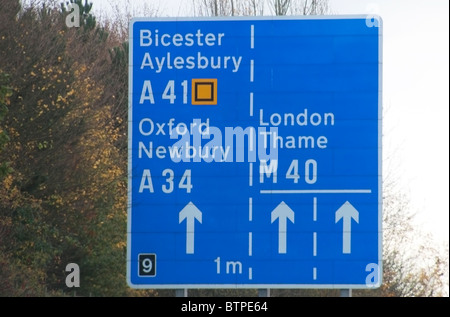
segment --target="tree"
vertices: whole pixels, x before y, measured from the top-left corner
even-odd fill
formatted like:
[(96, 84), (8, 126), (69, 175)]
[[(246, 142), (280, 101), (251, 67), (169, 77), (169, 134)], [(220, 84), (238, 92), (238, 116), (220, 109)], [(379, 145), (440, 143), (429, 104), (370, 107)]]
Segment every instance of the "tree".
[(289, 8), (290, 10), (291, 2), (293, 1), (289, 0), (271, 0), (270, 3), (272, 9), (275, 15), (279, 16), (286, 15), (287, 15)]
[[(0, 12), (2, 21), (9, 21), (9, 25), (0, 27), (0, 68), (11, 74), (10, 79), (11, 93), (9, 110), (2, 123), (2, 129), (11, 139), (0, 153), (0, 162), (11, 162), (12, 172), (3, 180), (0, 199), (1, 228), (8, 243), (2, 244), (2, 272), (7, 272), (6, 283), (13, 286), (9, 294), (59, 294), (72, 291), (65, 286), (65, 266), (69, 263), (79, 263), (81, 270), (81, 287), (75, 291), (81, 295), (117, 295), (140, 294), (129, 289), (125, 280), (126, 212), (126, 145), (126, 112), (119, 118), (116, 102), (117, 87), (126, 92), (126, 81), (120, 82), (108, 75), (119, 67), (125, 75), (128, 63), (118, 62), (119, 52), (126, 48), (108, 40), (108, 31), (96, 26), (95, 19), (85, 14), (87, 28), (68, 28), (65, 23), (66, 11), (50, 6), (19, 8), (16, 0)], [(26, 274), (31, 276), (26, 283), (23, 291), (21, 279)]]
[[(8, 111), (7, 105), (10, 103), (9, 98), (11, 95), (11, 89), (7, 85), (9, 80), (7, 74), (5, 74), (0, 70), (0, 122), (3, 120)], [(0, 162), (0, 180), (2, 180), (5, 176), (11, 172), (10, 167), (9, 169), (10, 162)], [(0, 152), (2, 151), (9, 139), (7, 132), (3, 130), (0, 125)]]
[(102, 15), (102, 12), (98, 17), (99, 25), (109, 30), (109, 34), (113, 41), (119, 45), (126, 42), (128, 39), (128, 31), (131, 18), (136, 17), (157, 17), (160, 13), (160, 6), (154, 3), (144, 2), (145, 3), (129, 0), (112, 0), (108, 1), (113, 13)]
[(269, 5), (272, 12), (276, 15), (322, 15), (329, 14), (328, 0), (270, 0)]
[(329, 13), (328, 0), (268, 0), (267, 2), (263, 0), (194, 0), (194, 15), (199, 16), (259, 16), (264, 15), (266, 2), (271, 13), (279, 16), (284, 15), (320, 15)]
[[(11, 275), (10, 268), (11, 266), (9, 258), (4, 250), (2, 246), (6, 244), (9, 232), (10, 223), (4, 217), (0, 217), (0, 296), (5, 295), (12, 287)], [(8, 83), (8, 76), (0, 70), (0, 123), (2, 122), (4, 117), (7, 112), (7, 106), (11, 92), (7, 85)], [(9, 166), (9, 162), (4, 162), (0, 161), (0, 184), (2, 185), (2, 189), (0, 189), (0, 194), (6, 196), (4, 178), (10, 173)], [(7, 134), (0, 124), (0, 126), (0, 154), (5, 145), (10, 140)]]
[(197, 0), (194, 6), (194, 14), (198, 16), (232, 16), (236, 15), (235, 0)]
[(383, 200), (383, 283), (379, 289), (353, 292), (357, 296), (409, 297), (445, 296), (445, 276), (448, 276), (448, 252), (441, 254), (439, 248), (434, 247), (435, 243), (418, 228), (413, 226), (414, 214), (407, 195), (397, 186), (397, 180), (389, 173), (384, 177)]

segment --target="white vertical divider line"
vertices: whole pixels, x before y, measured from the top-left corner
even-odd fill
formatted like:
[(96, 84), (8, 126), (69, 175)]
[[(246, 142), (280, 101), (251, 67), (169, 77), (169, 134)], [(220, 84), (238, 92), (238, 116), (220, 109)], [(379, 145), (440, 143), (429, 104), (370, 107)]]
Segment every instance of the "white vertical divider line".
[[(252, 187), (253, 185), (253, 163), (249, 163), (249, 186)], [(250, 30), (251, 35), (250, 38), (250, 48), (254, 50), (254, 25), (251, 25)], [(253, 117), (253, 92), (250, 92), (249, 113), (250, 117)], [(249, 221), (252, 221), (252, 212), (253, 206), (252, 197), (249, 197)], [(254, 63), (251, 59), (250, 72), (250, 82), (253, 82), (254, 77)], [(252, 232), (249, 232), (249, 256), (252, 256)], [(249, 267), (248, 272), (249, 276), (249, 280), (252, 280), (253, 276), (252, 267)], [(253, 144), (249, 145), (253, 148)]]
[(313, 256), (317, 256), (317, 232), (313, 232)]
[(250, 82), (253, 82), (254, 80), (254, 62), (253, 58), (250, 62)]
[(250, 95), (250, 117), (253, 117), (253, 92), (251, 92)]
[(317, 221), (317, 197), (313, 197), (313, 221)]
[(250, 129), (249, 132), (249, 151), (253, 151), (254, 149), (253, 131), (253, 129)]
[[(250, 48), (253, 49), (254, 49), (254, 25), (251, 25), (250, 28)], [(253, 92), (251, 92), (250, 95), (250, 117), (253, 117)], [(254, 77), (253, 71), (254, 73), (253, 66), (253, 60), (251, 60), (250, 78), (250, 82), (253, 82), (253, 75)]]
[[(313, 197), (313, 221), (317, 221), (317, 197)], [(317, 256), (317, 232), (313, 232), (313, 256)], [(313, 267), (313, 280), (316, 280), (317, 278), (317, 268), (315, 267)]]
[(247, 255), (252, 256), (252, 232), (249, 232), (249, 248), (248, 252), (249, 254)]
[(251, 25), (250, 29), (251, 31), (250, 44), (250, 48), (253, 49), (254, 49), (254, 25)]

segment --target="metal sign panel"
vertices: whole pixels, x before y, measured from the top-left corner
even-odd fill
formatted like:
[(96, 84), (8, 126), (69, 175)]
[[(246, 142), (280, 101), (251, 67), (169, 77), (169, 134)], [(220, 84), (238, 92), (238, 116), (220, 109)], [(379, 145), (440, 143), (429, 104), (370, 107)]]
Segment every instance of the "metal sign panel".
[(370, 20), (361, 16), (194, 19), (134, 19), (130, 25), (129, 84), (129, 183), (127, 280), (132, 288), (363, 288), (380, 286), (381, 280), (382, 234), (381, 221), (381, 19)]

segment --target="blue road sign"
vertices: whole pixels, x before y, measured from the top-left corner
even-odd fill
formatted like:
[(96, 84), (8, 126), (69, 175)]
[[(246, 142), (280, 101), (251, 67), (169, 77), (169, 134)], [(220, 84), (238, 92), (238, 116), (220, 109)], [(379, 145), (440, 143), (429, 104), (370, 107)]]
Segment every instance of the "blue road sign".
[(129, 85), (129, 172), (127, 280), (130, 286), (137, 288), (366, 288), (379, 286), (381, 282), (382, 243), (381, 188), (381, 19), (363, 16), (191, 19), (134, 19), (130, 26)]

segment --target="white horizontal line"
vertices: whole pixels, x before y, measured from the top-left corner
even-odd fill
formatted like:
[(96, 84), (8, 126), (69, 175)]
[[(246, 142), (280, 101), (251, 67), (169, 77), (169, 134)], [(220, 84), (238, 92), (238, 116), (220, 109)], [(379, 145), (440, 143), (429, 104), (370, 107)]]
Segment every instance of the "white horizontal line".
[(260, 190), (261, 195), (262, 194), (319, 194), (323, 193), (324, 194), (331, 194), (352, 193), (369, 193), (373, 192), (369, 189), (318, 189), (316, 190)]

